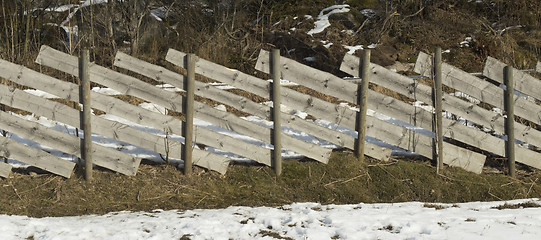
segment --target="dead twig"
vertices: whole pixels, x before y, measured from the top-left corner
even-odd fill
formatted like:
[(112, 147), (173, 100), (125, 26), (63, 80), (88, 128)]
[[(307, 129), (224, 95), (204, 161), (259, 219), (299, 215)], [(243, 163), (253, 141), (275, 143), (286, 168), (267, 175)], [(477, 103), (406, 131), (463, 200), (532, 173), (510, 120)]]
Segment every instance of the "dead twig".
[(528, 193), (527, 191), (526, 197), (528, 197), (533, 187), (536, 183), (538, 179), (537, 177), (532, 183), (529, 188)]
[(344, 180), (336, 180), (332, 182), (325, 184), (324, 187), (326, 187), (333, 184), (338, 183), (346, 183), (354, 180), (360, 177), (367, 175), (368, 174), (362, 174), (358, 175), (354, 177)]

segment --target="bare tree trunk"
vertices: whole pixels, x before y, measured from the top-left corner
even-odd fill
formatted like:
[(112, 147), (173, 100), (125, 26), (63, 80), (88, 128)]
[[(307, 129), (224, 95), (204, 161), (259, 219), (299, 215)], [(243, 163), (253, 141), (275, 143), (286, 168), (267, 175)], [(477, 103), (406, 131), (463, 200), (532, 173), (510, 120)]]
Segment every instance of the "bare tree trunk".
[(30, 41), (30, 30), (31, 16), (32, 18), (31, 11), (31, 0), (26, 0), (25, 3), (26, 21), (25, 32), (24, 49), (23, 53), (26, 57), (27, 52), (28, 54), (28, 49)]
[(2, 0), (2, 4), (3, 8), (2, 7), (3, 21), (5, 33), (5, 38), (7, 58), (9, 58), (10, 54), (10, 41), (9, 34), (8, 21), (5, 10), (6, 6), (4, 0)]

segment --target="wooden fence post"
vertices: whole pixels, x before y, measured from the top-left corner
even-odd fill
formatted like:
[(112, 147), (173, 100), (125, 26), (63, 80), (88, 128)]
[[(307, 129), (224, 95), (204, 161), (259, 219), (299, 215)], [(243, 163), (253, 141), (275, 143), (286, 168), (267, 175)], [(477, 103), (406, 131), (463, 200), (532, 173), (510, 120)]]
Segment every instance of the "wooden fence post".
[(514, 92), (513, 69), (511, 66), (506, 66), (504, 69), (504, 83), (506, 86), (506, 90), (504, 96), (505, 110), (507, 117), (505, 120), (505, 132), (508, 138), (506, 142), (505, 153), (506, 157), (508, 161), (508, 173), (511, 177), (516, 178), (515, 161), (515, 154), (514, 141), (515, 137), (514, 130)]
[(433, 96), (433, 103), (435, 110), (433, 123), (434, 137), (433, 155), (437, 165), (437, 174), (443, 169), (443, 138), (442, 115), (442, 71), (441, 67), (442, 61), (442, 51), (440, 47), (436, 47), (435, 51), (433, 67), (433, 79), (434, 83)]
[(282, 147), (281, 138), (281, 111), (280, 107), (281, 103), (280, 92), (280, 83), (281, 79), (280, 64), (280, 49), (273, 49), (270, 56), (270, 71), (273, 79), (271, 97), (273, 102), (272, 113), (273, 128), (272, 133), (272, 144), (274, 148), (272, 152), (272, 165), (274, 169), (277, 176), (280, 176), (282, 172), (282, 162), (281, 151)]
[(363, 53), (363, 58), (359, 69), (361, 70), (360, 74), (362, 79), (360, 85), (358, 85), (357, 94), (357, 103), (360, 107), (359, 113), (357, 111), (356, 126), (356, 130), (358, 134), (356, 141), (355, 148), (355, 155), (359, 160), (364, 161), (365, 145), (366, 125), (367, 103), (367, 93), (370, 79), (369, 78), (370, 61), (371, 49), (365, 49)]
[(192, 160), (193, 142), (193, 128), (194, 106), (194, 98), (195, 76), (195, 64), (196, 56), (193, 54), (187, 54), (186, 59), (187, 78), (184, 82), (184, 90), (186, 91), (186, 95), (183, 104), (183, 112), (185, 116), (185, 121), (183, 122), (183, 126), (182, 130), (185, 141), (182, 151), (184, 163), (184, 174), (188, 175), (192, 174), (192, 168), (193, 164)]
[(85, 49), (81, 53), (79, 60), (79, 72), (80, 84), (79, 99), (83, 107), (80, 119), (80, 127), (84, 132), (84, 137), (81, 143), (81, 156), (85, 163), (85, 178), (88, 183), (92, 180), (92, 167), (93, 163), (92, 158), (92, 144), (91, 117), (91, 111), (90, 88), (89, 65), (89, 50)]

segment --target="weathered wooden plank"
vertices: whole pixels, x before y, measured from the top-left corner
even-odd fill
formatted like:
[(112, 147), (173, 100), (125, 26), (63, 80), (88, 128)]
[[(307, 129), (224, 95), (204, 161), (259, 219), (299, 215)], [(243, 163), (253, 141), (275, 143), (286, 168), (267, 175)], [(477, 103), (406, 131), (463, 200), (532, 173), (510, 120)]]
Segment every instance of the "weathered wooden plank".
[(62, 176), (69, 179), (71, 175), (75, 166), (75, 163), (61, 159), (46, 152), (41, 150), (30, 147), (15, 141), (9, 138), (4, 137), (0, 135), (0, 156), (5, 157), (11, 158), (28, 164), (58, 175)]
[(7, 178), (9, 177), (12, 167), (12, 166), (3, 162), (0, 162), (0, 177)]
[[(234, 69), (230, 69), (200, 58), (196, 62), (196, 72), (207, 77), (214, 79), (218, 79), (219, 81), (235, 87), (255, 94), (270, 100), (270, 91), (271, 87), (269, 82), (250, 75), (246, 74)], [(178, 66), (184, 66), (184, 58), (187, 54), (169, 48), (166, 58), (166, 60)]]
[[(163, 90), (152, 85), (141, 81), (137, 79), (100, 66), (99, 65), (91, 64), (89, 70), (91, 77), (91, 81), (111, 88), (125, 95), (135, 96), (158, 104), (174, 111), (178, 112), (182, 112), (182, 96), (173, 92), (163, 91)], [(74, 76), (78, 76), (78, 64), (77, 57), (59, 51), (47, 46), (43, 45), (36, 59), (36, 63), (46, 66), (65, 72)]]
[[(443, 71), (443, 83), (450, 87), (465, 93), (481, 101), (502, 109), (504, 108), (503, 95), (503, 89), (500, 88), (486, 81), (480, 79), (453, 66), (444, 63), (442, 67)], [(541, 107), (532, 102), (518, 96), (514, 96), (515, 106), (515, 114), (531, 121), (537, 124), (541, 124)], [(425, 53), (420, 52), (414, 70), (424, 76), (431, 77), (431, 56)]]
[[(432, 138), (412, 131), (405, 128), (382, 121), (372, 117), (368, 116), (367, 121), (367, 135), (375, 136), (379, 139), (388, 143), (402, 148), (419, 154), (428, 158), (432, 158)], [(468, 171), (477, 173), (481, 173), (486, 158), (484, 155), (444, 142), (445, 153), (443, 157), (443, 162), (451, 166), (460, 167)]]
[[(503, 109), (503, 89), (493, 85), (459, 69), (443, 62), (442, 67), (444, 84), (497, 107)], [(452, 113), (460, 116), (494, 130), (500, 133), (504, 133), (504, 120), (502, 116), (497, 113), (481, 108), (472, 103), (468, 103), (457, 98), (444, 94), (444, 109)], [(515, 105), (515, 113), (520, 116), (537, 123), (540, 123), (541, 107), (527, 100), (514, 95)], [(527, 126), (520, 124), (515, 124), (516, 139), (535, 145), (541, 146), (541, 132)], [(414, 70), (425, 76), (431, 77), (432, 58), (427, 54), (420, 52)]]
[[(355, 112), (349, 109), (340, 107), (336, 105), (329, 103), (311, 96), (304, 95), (292, 90), (285, 92), (284, 104), (306, 112), (321, 119), (327, 120), (340, 125), (353, 129), (355, 122)], [(445, 163), (451, 163), (466, 167), (471, 166), (475, 166), (473, 170), (477, 172), (484, 163), (484, 157), (467, 150), (461, 150), (455, 147), (447, 146), (452, 149), (450, 154), (459, 154), (459, 156), (469, 156), (468, 159), (461, 158), (456, 155), (449, 155), (444, 160)], [(254, 79), (252, 79), (239, 72), (235, 72), (234, 77), (241, 79), (245, 82), (249, 83), (250, 88), (244, 88), (246, 90), (253, 90), (263, 93), (266, 88), (265, 83), (260, 83)], [(403, 139), (391, 133), (385, 140), (380, 138), (384, 135), (379, 132), (372, 132), (373, 136), (385, 141), (386, 139), (389, 143), (408, 149), (412, 143), (408, 141), (402, 141), (396, 142), (395, 139)], [(175, 64), (181, 64), (182, 55), (177, 52), (170, 50), (168, 54), (168, 60)], [(417, 133), (417, 137), (424, 140), (426, 143), (423, 154), (427, 157), (431, 157), (430, 137), (422, 136)], [(205, 76), (212, 75), (212, 69), (217, 69), (217, 67), (207, 63), (205, 64), (212, 67), (205, 67), (202, 63), (196, 68), (204, 68)], [(243, 88), (243, 85), (235, 83), (236, 81), (226, 82), (236, 87)], [(385, 124), (386, 128), (396, 127), (401, 130), (403, 128), (390, 124)], [(380, 109), (385, 109), (389, 112), (394, 111), (382, 105)], [(475, 165), (469, 162), (477, 162)], [(464, 159), (466, 163), (460, 162)], [(407, 113), (401, 116), (408, 116)]]
[[(270, 111), (269, 107), (256, 103), (247, 98), (235, 94), (218, 88), (207, 83), (196, 81), (195, 94), (207, 98), (211, 99), (236, 108), (239, 110), (255, 115), (267, 120), (270, 120)], [(117, 52), (115, 59), (114, 65), (137, 73), (158, 81), (170, 84), (174, 86), (182, 89), (185, 76), (174, 72), (162, 67), (148, 63), (139, 59), (130, 56), (121, 52)]]
[[(243, 134), (250, 137), (266, 142), (270, 142), (270, 133), (271, 129), (240, 118), (231, 113), (219, 111), (213, 111), (213, 108), (205, 104), (195, 104), (194, 110), (197, 117), (202, 119), (222, 128)], [(282, 142), (286, 149), (294, 151), (300, 154), (323, 163), (327, 163), (332, 150), (288, 136), (287, 134), (282, 137)]]
[[(127, 95), (132, 95), (158, 104), (174, 111), (180, 111), (182, 108), (182, 99), (179, 94), (164, 91), (156, 87), (133, 78), (105, 68), (97, 65), (92, 65), (90, 68), (91, 80)], [(78, 70), (73, 68), (76, 58), (46, 46), (43, 46), (35, 62), (49, 66), (76, 76)], [(290, 143), (287, 148), (298, 153), (322, 162), (327, 162), (330, 155), (331, 150), (293, 138), (285, 138), (284, 143)], [(220, 125), (228, 125), (231, 127), (235, 124), (237, 129), (244, 130), (244, 132), (238, 132), (257, 139), (270, 139), (270, 131), (252, 131), (259, 128), (257, 124), (241, 119), (229, 113), (227, 122)], [(195, 102), (196, 115), (195, 117), (209, 122), (218, 120), (211, 114), (219, 115), (223, 115), (224, 113), (199, 102)], [(207, 113), (202, 114), (201, 110), (209, 111)], [(176, 96), (169, 95), (173, 94)]]
[[(258, 104), (246, 98), (242, 98), (229, 92), (214, 87), (207, 84), (196, 82), (197, 86), (196, 91), (198, 95), (218, 101), (229, 105), (238, 102), (233, 107), (240, 106), (238, 109), (262, 118), (269, 120), (270, 107)], [(115, 66), (124, 68), (137, 73), (158, 81), (162, 81), (178, 87), (182, 82), (183, 76), (162, 67), (154, 65), (132, 57), (122, 53), (118, 52), (115, 59)], [(316, 124), (306, 122), (297, 117), (283, 113), (282, 116), (282, 123), (288, 127), (306, 132), (322, 139), (350, 149), (353, 147), (353, 137), (320, 126)], [(390, 149), (379, 151), (377, 146), (370, 145), (366, 155), (385, 160), (389, 158), (391, 151)], [(203, 59), (196, 60), (196, 72), (204, 75), (204, 68), (200, 66), (206, 64)], [(184, 60), (184, 53), (177, 52), (178, 59), (183, 59), (177, 64), (182, 64)], [(219, 66), (214, 70), (219, 70), (229, 72), (226, 67)], [(223, 80), (222, 76), (211, 75), (206, 77), (221, 77), (216, 80)], [(264, 80), (258, 80), (262, 83), (266, 83)]]
[[(38, 97), (27, 93), (18, 89), (11, 89), (4, 85), (0, 85), (0, 103), (16, 108), (35, 113), (53, 120), (65, 123), (72, 126), (78, 126), (79, 122), (79, 111), (62, 104)], [(166, 143), (167, 139), (139, 130), (135, 129), (123, 124), (98, 117), (94, 117), (92, 121), (95, 133), (117, 140), (145, 148), (161, 154), (167, 154), (166, 147)], [(225, 173), (229, 160), (222, 156), (218, 156), (214, 159), (208, 158), (200, 158), (201, 165), (195, 159), (197, 151), (194, 151), (194, 163), (200, 166), (212, 166), (218, 165), (219, 168), (211, 169), (221, 173)], [(175, 141), (169, 141), (169, 156), (180, 158), (180, 143)], [(137, 169), (138, 162), (118, 162), (117, 164), (126, 165), (126, 169)], [(199, 153), (198, 156), (206, 156), (206, 153)]]
[[(65, 153), (81, 157), (80, 145), (78, 137), (53, 130), (39, 124), (22, 119), (4, 112), (0, 111), (0, 127), (21, 137), (61, 151)], [(94, 143), (92, 147), (93, 149), (92, 153), (95, 158), (94, 164), (128, 175), (134, 175), (141, 160), (132, 156)], [(121, 164), (123, 162), (133, 162), (134, 164), (129, 166)]]
[[(432, 101), (431, 97), (432, 91), (431, 87), (420, 83), (412, 79), (398, 73), (389, 70), (377, 64), (371, 63), (370, 66), (370, 82), (386, 88), (408, 97), (431, 105)], [(359, 72), (359, 58), (350, 54), (346, 54), (344, 57), (340, 67), (340, 70), (354, 77), (360, 77)]]
[[(284, 57), (281, 62), (281, 70), (282, 78), (305, 86), (312, 89), (351, 103), (356, 103), (357, 95), (357, 85), (353, 83), (345, 81), (342, 79), (329, 73), (312, 68), (295, 61)], [(268, 73), (270, 68), (269, 59), (269, 52), (265, 50), (261, 50), (255, 67), (257, 70)]]
[[(405, 122), (414, 123), (417, 125), (421, 125), (432, 126), (431, 114), (423, 111), (420, 111), (413, 106), (399, 101), (393, 98), (371, 91), (369, 98), (369, 108), (376, 109), (375, 111), (388, 115)], [(336, 87), (345, 86), (352, 89), (356, 89), (354, 84), (349, 84), (352, 86), (347, 86), (338, 82), (343, 80), (337, 77), (322, 73), (317, 75), (320, 71), (310, 68), (291, 60), (289, 61), (284, 60), (285, 64), (281, 66), (285, 68), (286, 62), (288, 69), (285, 71), (290, 74), (288, 80), (303, 84), (309, 84), (309, 81), (317, 82), (319, 84), (314, 89), (321, 91), (325, 90), (325, 88), (332, 85)], [(476, 164), (459, 164), (460, 165), (466, 167), (475, 166), (476, 171), (480, 171), (480, 166), (484, 165), (484, 158), (480, 157), (481, 161)], [(257, 64), (261, 64), (257, 70), (268, 71), (260, 54), (260, 58)], [(453, 164), (458, 164), (456, 161), (461, 161), (455, 157), (450, 161), (448, 156), (446, 162), (453, 162)], [(431, 138), (418, 134), (418, 138), (425, 140)], [(348, 100), (347, 97), (342, 96), (341, 99)], [(334, 96), (339, 98), (338, 93), (334, 93)], [(426, 146), (432, 146), (428, 142)], [(453, 148), (458, 155), (457, 149)], [(284, 70), (281, 71), (284, 75)], [(430, 151), (430, 158), (431, 156), (431, 149)]]
[(537, 62), (536, 67), (536, 72), (541, 73), (541, 62)]
[[(519, 91), (526, 94), (541, 100), (541, 92), (538, 90), (541, 89), (541, 81), (538, 79), (518, 69), (513, 69), (514, 86), (515, 90)], [(486, 61), (484, 67), (483, 71), (483, 75), (484, 75), (504, 85), (504, 74), (503, 70), (506, 65), (505, 63), (501, 62), (496, 59), (489, 56)]]
[[(180, 120), (173, 117), (154, 112), (135, 106), (113, 97), (98, 93), (91, 94), (93, 107), (113, 115), (119, 116), (125, 119), (138, 124), (151, 127), (175, 134), (180, 135)], [(75, 84), (59, 80), (24, 67), (0, 59), (0, 67), (5, 71), (0, 71), (0, 76), (19, 84), (38, 89), (72, 101), (78, 101), (78, 86)], [(240, 140), (211, 131), (203, 128), (195, 127), (194, 131), (199, 134), (195, 137), (200, 143), (234, 153), (257, 161), (261, 163), (266, 164), (270, 155), (270, 150), (261, 147), (246, 143)], [(211, 155), (216, 162), (224, 162), (223, 157)], [(196, 155), (201, 156), (206, 154), (198, 153)], [(176, 156), (174, 152), (172, 156)]]

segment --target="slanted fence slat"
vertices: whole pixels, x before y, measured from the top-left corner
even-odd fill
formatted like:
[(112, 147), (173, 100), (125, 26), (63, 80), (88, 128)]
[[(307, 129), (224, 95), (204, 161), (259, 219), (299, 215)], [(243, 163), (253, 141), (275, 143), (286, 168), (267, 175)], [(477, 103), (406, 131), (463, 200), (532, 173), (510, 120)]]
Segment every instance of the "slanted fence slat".
[[(443, 84), (460, 91), (474, 98), (498, 108), (503, 109), (504, 107), (504, 103), (503, 98), (504, 90), (501, 88), (448, 64), (444, 63), (442, 65)], [(536, 104), (518, 96), (514, 96), (515, 106), (515, 114), (537, 124), (541, 124), (541, 108)], [(427, 53), (420, 52), (415, 65), (414, 71), (426, 77), (431, 77), (431, 58)], [(498, 132), (503, 133), (503, 128)], [(488, 127), (490, 125), (484, 125)]]
[[(125, 102), (116, 98), (98, 93), (91, 94), (92, 102), (92, 107), (96, 108), (110, 114), (118, 116), (130, 121), (141, 125), (148, 126), (164, 131), (168, 133), (180, 135), (180, 120), (173, 117), (147, 110)], [(78, 86), (72, 83), (61, 81), (43, 74), (39, 73), (27, 68), (13, 64), (0, 59), (0, 66), (4, 66), (4, 71), (0, 71), (0, 76), (19, 84), (38, 89), (71, 101), (78, 101)], [(227, 151), (253, 159), (262, 163), (270, 164), (268, 158), (270, 150), (249, 144), (237, 139), (221, 134), (216, 134), (209, 130), (203, 128), (195, 127), (196, 137), (200, 143)], [(212, 153), (208, 154), (203, 151), (198, 149), (194, 149), (194, 156), (198, 163), (207, 166), (215, 166), (202, 160), (202, 156), (206, 156), (208, 161), (217, 163), (216, 168), (209, 169), (224, 173), (224, 167), (229, 160), (223, 157)], [(173, 145), (173, 149), (170, 149), (169, 156), (176, 158), (180, 158), (181, 154)], [(167, 141), (164, 138), (161, 142)]]
[[(282, 72), (282, 76), (287, 80), (301, 84), (318, 91), (323, 91), (329, 93), (325, 89), (330, 86), (342, 87), (341, 91), (334, 90), (332, 96), (348, 101), (353, 100), (348, 94), (357, 94), (351, 89), (357, 89), (356, 84), (347, 82), (337, 77), (303, 65), (287, 58), (283, 58), (282, 71), (286, 71), (287, 73)], [(431, 114), (395, 99), (373, 91), (369, 91), (368, 102), (368, 107), (380, 113), (389, 115), (408, 123), (420, 125), (427, 127), (431, 127)], [(396, 135), (401, 127), (396, 126), (397, 130), (393, 131), (395, 135), (384, 139), (385, 134), (367, 131), (368, 135), (401, 147), (418, 153), (426, 157), (432, 158), (431, 137), (420, 134), (411, 132), (407, 135), (411, 135), (410, 141), (405, 147), (402, 141), (395, 141), (395, 139), (404, 139), (403, 135)], [(484, 157), (471, 151), (446, 144), (451, 149), (448, 156), (444, 156), (445, 163), (463, 167), (471, 171), (480, 172), (484, 162)], [(346, 118), (341, 118), (339, 124), (345, 124), (347, 128), (354, 129), (355, 111), (344, 108), (342, 113), (337, 116), (346, 116)], [(264, 62), (266, 54), (262, 51), (255, 68), (265, 72), (269, 70)], [(336, 108), (321, 100), (315, 100), (318, 104), (312, 104), (327, 110)], [(384, 125), (388, 128), (395, 125), (371, 118), (367, 118), (377, 122), (372, 125), (374, 126)], [(329, 113), (321, 112), (315, 116), (319, 119)], [(357, 63), (356, 71), (355, 76), (359, 73)], [(378, 76), (371, 76), (371, 79), (376, 80)], [(381, 131), (385, 131), (383, 126)]]
[[(80, 145), (78, 137), (57, 131), (54, 130), (33, 122), (16, 117), (5, 112), (0, 111), (0, 128), (4, 129), (21, 137), (75, 156), (81, 157)], [(95, 164), (110, 169), (115, 169), (122, 173), (129, 175), (134, 175), (137, 170), (137, 167), (140, 160), (132, 156), (94, 143), (92, 147), (92, 153), (95, 158)], [(124, 169), (127, 167), (122, 164), (124, 162), (134, 162), (130, 169)]]
[[(73, 126), (78, 126), (79, 122), (79, 111), (60, 103), (55, 102), (39, 97), (27, 93), (18, 89), (11, 89), (4, 85), (0, 85), (0, 103), (19, 109), (31, 112), (41, 116)], [(144, 143), (153, 147), (161, 143), (155, 143), (148, 139), (146, 135), (138, 134), (143, 131), (131, 129), (126, 125), (96, 117), (92, 119), (92, 124), (96, 127), (94, 132), (102, 135), (136, 145), (136, 143)], [(125, 161), (112, 164), (113, 167), (120, 167), (114, 170), (127, 175), (135, 175), (140, 161), (139, 159), (129, 158), (131, 159), (119, 159)], [(111, 167), (106, 164), (102, 164), (107, 168)], [(100, 165), (99, 161), (96, 161), (96, 164)]]
[[(236, 70), (230, 69), (202, 59), (198, 59), (196, 63), (196, 72), (207, 77), (214, 79), (232, 86), (255, 94), (265, 98), (270, 98), (269, 90), (271, 86), (269, 82)], [(329, 121), (334, 122), (340, 122), (343, 117), (353, 117), (353, 122), (356, 116), (342, 116), (342, 114), (336, 105), (320, 105), (321, 100), (309, 95), (303, 94), (288, 88), (281, 88), (282, 104), (301, 111), (308, 112), (312, 109), (324, 108), (320, 111), (327, 111), (327, 116), (333, 116), (337, 117)], [(286, 119), (282, 114), (282, 121), (286, 126), (312, 134), (317, 137), (344, 147), (353, 149), (354, 145), (354, 137), (333, 131), (314, 124), (306, 124), (302, 119), (288, 115)], [(385, 149), (369, 143), (366, 147), (366, 154), (377, 159), (388, 159), (391, 153), (389, 149)], [(183, 66), (185, 53), (170, 49), (167, 55), (166, 60), (178, 66)], [(167, 75), (165, 70), (161, 69), (156, 69), (152, 73), (142, 74), (148, 77), (153, 76), (162, 79)]]
[[(196, 88), (195, 90), (197, 95), (236, 107), (240, 110), (254, 115), (266, 120), (270, 120), (270, 107), (256, 103), (246, 98), (217, 88), (211, 85), (196, 81)], [(183, 80), (183, 76), (162, 67), (151, 64), (119, 52), (115, 59), (115, 65), (145, 76), (155, 80), (160, 81), (179, 87), (182, 83), (179, 79)], [(296, 129), (310, 129), (327, 133), (328, 136), (333, 136), (330, 130), (320, 126), (306, 122), (295, 116), (283, 113), (282, 116), (282, 122), (287, 126)], [(340, 139), (345, 138), (345, 134), (339, 134), (335, 137), (328, 137), (323, 139), (326, 140)], [(223, 125), (224, 128), (235, 131), (232, 127), (233, 125)], [(259, 128), (251, 132), (264, 131), (264, 128), (255, 125)], [(198, 107), (211, 110), (201, 103)], [(244, 133), (249, 130), (239, 130), (238, 127), (236, 131)], [(200, 110), (198, 116), (201, 117), (199, 114), (205, 114), (205, 110)], [(216, 118), (213, 123), (222, 124)], [(221, 113), (227, 116), (234, 118), (231, 114)], [(212, 116), (202, 118), (208, 121)], [(325, 150), (322, 154), (326, 155), (329, 150)], [(296, 140), (292, 143), (296, 144), (300, 142)], [(309, 152), (304, 150), (301, 154)], [(266, 141), (269, 139), (261, 139), (260, 140)], [(201, 60), (197, 60), (196, 65)], [(269, 164), (265, 160), (264, 164)], [(316, 155), (317, 159), (321, 157)], [(198, 72), (197, 66), (195, 71)], [(300, 149), (300, 146), (295, 149)], [(309, 144), (307, 146), (314, 146)]]
[[(181, 95), (171, 92), (165, 92), (154, 86), (129, 76), (95, 65), (91, 65), (90, 70), (91, 80), (102, 85), (109, 87), (124, 94), (138, 97), (165, 107), (174, 111), (180, 111), (182, 106), (177, 103), (182, 103)], [(270, 130), (267, 128), (246, 120), (236, 117), (234, 114), (220, 111), (202, 103), (195, 102), (194, 107), (196, 118), (206, 121), (226, 129), (238, 132), (247, 136), (266, 142), (270, 142)], [(77, 69), (73, 67), (76, 61), (75, 57), (66, 54), (48, 47), (43, 47), (35, 61), (41, 64), (60, 70), (73, 75), (77, 75)], [(283, 143), (288, 149), (313, 159), (323, 162), (327, 162), (332, 150), (317, 146), (288, 136), (284, 136)]]
[[(534, 77), (518, 69), (513, 69), (514, 88), (518, 91), (524, 93), (537, 99), (541, 100), (541, 91), (538, 90), (541, 89), (541, 80), (537, 79)], [(486, 61), (483, 70), (483, 74), (491, 79), (496, 81), (499, 83), (504, 84), (504, 70), (503, 70), (506, 65), (505, 63), (501, 62), (496, 59), (489, 56)]]
[(75, 166), (75, 163), (64, 160), (50, 154), (44, 151), (34, 148), (30, 147), (6, 137), (0, 136), (0, 156), (8, 158), (12, 158), (24, 163), (26, 163), (39, 168), (58, 175), (62, 176), (69, 179), (71, 175)]
[[(443, 83), (448, 86), (456, 89), (480, 100), (500, 108), (504, 107), (503, 98), (504, 90), (488, 82), (478, 78), (446, 63), (442, 63)], [(496, 131), (500, 133), (504, 133), (504, 118), (499, 114), (482, 108), (472, 103), (468, 103), (453, 96), (445, 94), (444, 105), (444, 109), (452, 113)], [(462, 130), (453, 131), (454, 138), (460, 141), (501, 156), (505, 156), (505, 141), (486, 133), (479, 131), (475, 131), (462, 125), (457, 124)], [(516, 139), (535, 145), (541, 144), (541, 132), (530, 127), (520, 124), (515, 124), (515, 135)], [(541, 154), (525, 148), (520, 147), (516, 147), (516, 153), (517, 161), (537, 168), (541, 167), (541, 161), (534, 161), (531, 159), (539, 159)], [(414, 71), (431, 78), (431, 71), (432, 61), (429, 55), (421, 52), (417, 60)], [(529, 115), (537, 109), (541, 110), (541, 107), (518, 96), (514, 96), (515, 104), (515, 113), (519, 108), (522, 116)], [(467, 135), (462, 137), (456, 136), (459, 132)]]
[(9, 164), (7, 164), (2, 161), (1, 163), (0, 161), (0, 177), (7, 178), (8, 178), (12, 168), (13, 167)]

